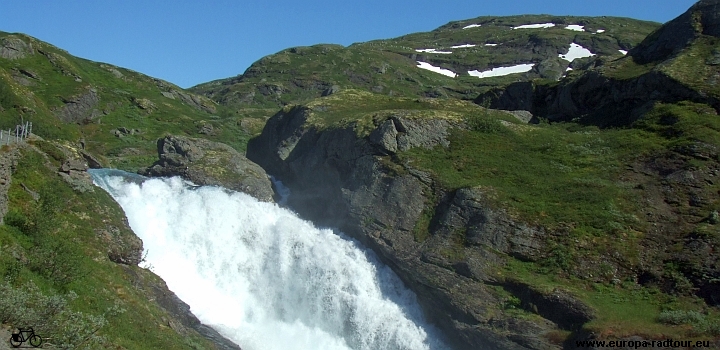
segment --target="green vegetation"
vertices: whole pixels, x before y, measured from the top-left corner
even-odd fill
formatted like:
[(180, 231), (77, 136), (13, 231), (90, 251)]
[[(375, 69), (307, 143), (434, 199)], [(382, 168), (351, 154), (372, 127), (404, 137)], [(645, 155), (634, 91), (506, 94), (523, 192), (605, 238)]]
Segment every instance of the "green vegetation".
[[(526, 81), (541, 77), (554, 79), (565, 73), (565, 67), (555, 67), (553, 72), (534, 72), (482, 79), (469, 76), (467, 71), (487, 69), (524, 63), (536, 63), (557, 58), (557, 53), (568, 48), (573, 41), (604, 57), (620, 58), (619, 49), (629, 49), (635, 46), (650, 33), (659, 27), (658, 23), (611, 17), (585, 17), (534, 15), (505, 17), (480, 17), (459, 22), (452, 22), (432, 31), (406, 35), (397, 38), (359, 43), (346, 47), (325, 44), (287, 49), (260, 59), (239, 76), (198, 85), (190, 90), (209, 97), (239, 111), (249, 108), (275, 108), (298, 103), (304, 103), (320, 96), (322, 92), (335, 85), (343, 89), (359, 89), (389, 96), (414, 97), (418, 96), (448, 98), (472, 99), (491, 88), (518, 81)], [(419, 60), (459, 73), (458, 77), (452, 78), (416, 67)], [(545, 29), (513, 30), (514, 25), (554, 22), (557, 27)], [(587, 31), (581, 32), (564, 29), (568, 24), (583, 24)], [(416, 49), (434, 49), (453, 52), (449, 54), (421, 53)], [(465, 25), (482, 23), (482, 27), (463, 30)], [(475, 47), (453, 48), (451, 47), (470, 43)], [(595, 33), (599, 29), (604, 29), (604, 33)]]
[[(196, 334), (180, 335), (167, 324), (167, 313), (149, 300), (145, 290), (151, 290), (159, 278), (136, 266), (124, 266), (108, 260), (108, 248), (129, 255), (132, 250), (133, 234), (123, 222), (123, 212), (109, 195), (99, 190), (81, 193), (74, 191), (53, 170), (60, 164), (53, 158), (61, 155), (58, 146), (49, 142), (41, 142), (38, 147), (48, 151), (53, 157), (46, 159), (43, 154), (26, 147), (19, 158), (8, 195), (10, 201), (9, 210), (0, 229), (0, 295), (0, 322), (18, 327), (33, 326), (39, 335), (52, 338), (49, 342), (59, 347), (89, 349), (122, 347), (132, 349), (197, 349), (209, 347), (209, 342)], [(104, 240), (105, 232), (115, 231), (118, 237), (111, 242)]]
[[(690, 338), (711, 339), (719, 334), (717, 324), (720, 324), (720, 311), (714, 308), (709, 308), (700, 298), (689, 296), (675, 296), (664, 293), (656, 288), (639, 286), (633, 280), (615, 283), (596, 283), (585, 281), (572, 277), (568, 278), (548, 273), (536, 263), (518, 261), (511, 258), (504, 269), (500, 270), (498, 275), (509, 281), (517, 281), (528, 284), (535, 290), (545, 293), (558, 289), (566, 291), (577, 297), (595, 310), (595, 319), (584, 326), (584, 330), (616, 338), (638, 335), (651, 338), (659, 337), (677, 339)], [(512, 295), (500, 289), (499, 294), (507, 295), (505, 307), (518, 308), (518, 303)]]
[(561, 225), (571, 224), (575, 233), (597, 235), (619, 228), (631, 228), (636, 224), (634, 219), (623, 214), (629, 208), (623, 197), (623, 189), (616, 183), (622, 162), (663, 147), (663, 139), (641, 130), (623, 130), (603, 131), (590, 127), (585, 128), (571, 124), (528, 126), (519, 127), (515, 130), (500, 123), (498, 119), (473, 117), (474, 131), (457, 130), (450, 136), (450, 148), (437, 147), (430, 151), (418, 148), (410, 151), (403, 156), (415, 165), (433, 171), (446, 188), (453, 189), (464, 187), (482, 186), (494, 189), (502, 206), (512, 209), (525, 220), (557, 228)]
[[(16, 38), (32, 44), (37, 50), (21, 58), (12, 60), (0, 59), (0, 129), (14, 128), (22, 120), (33, 122), (33, 133), (47, 139), (68, 141), (76, 145), (82, 139), (88, 152), (105, 157), (109, 166), (132, 171), (148, 166), (157, 159), (156, 140), (168, 133), (181, 135), (200, 136), (226, 144), (244, 153), (249, 138), (259, 132), (266, 119), (274, 113), (276, 109), (249, 109), (241, 113), (216, 104), (208, 99), (187, 92), (172, 84), (115, 66), (93, 62), (72, 56), (53, 46), (20, 34), (0, 33), (0, 38)], [(67, 110), (67, 103), (74, 106)], [(119, 128), (130, 132), (118, 132)]]

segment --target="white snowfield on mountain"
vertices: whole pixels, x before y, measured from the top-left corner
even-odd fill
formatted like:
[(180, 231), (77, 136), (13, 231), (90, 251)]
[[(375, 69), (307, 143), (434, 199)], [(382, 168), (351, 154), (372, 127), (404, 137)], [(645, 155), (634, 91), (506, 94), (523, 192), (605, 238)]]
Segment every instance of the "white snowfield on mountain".
[(575, 43), (570, 44), (570, 48), (566, 54), (559, 54), (558, 56), (563, 59), (567, 61), (571, 62), (576, 59), (594, 56), (589, 50)]
[(450, 70), (434, 66), (426, 62), (418, 61), (417, 60), (418, 64), (417, 67), (423, 69), (429, 70), (433, 72), (441, 74), (453, 78), (457, 76), (457, 74)]
[(534, 64), (520, 64), (515, 66), (493, 68), (489, 70), (480, 72), (479, 70), (468, 71), (468, 75), (474, 76), (480, 78), (503, 76), (511, 74), (527, 72), (531, 70), (534, 66)]

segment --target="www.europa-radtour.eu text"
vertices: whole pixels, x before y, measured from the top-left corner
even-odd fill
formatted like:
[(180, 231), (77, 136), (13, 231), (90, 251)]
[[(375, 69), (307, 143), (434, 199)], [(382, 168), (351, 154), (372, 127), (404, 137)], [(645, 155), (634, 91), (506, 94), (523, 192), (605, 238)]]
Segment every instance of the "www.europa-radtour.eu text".
[(709, 348), (713, 345), (711, 341), (698, 341), (684, 340), (682, 341), (670, 339), (664, 340), (625, 340), (603, 341), (594, 340), (576, 341), (576, 346), (583, 348), (605, 348), (603, 347), (613, 348), (617, 347), (638, 349), (639, 348), (653, 348), (657, 347), (674, 348), (688, 348), (692, 347), (699, 348)]

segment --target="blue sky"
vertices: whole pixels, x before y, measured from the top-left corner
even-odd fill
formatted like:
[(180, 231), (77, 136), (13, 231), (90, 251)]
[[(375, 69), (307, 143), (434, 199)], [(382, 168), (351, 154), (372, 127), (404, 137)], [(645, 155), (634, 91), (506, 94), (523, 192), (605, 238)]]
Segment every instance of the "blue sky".
[(270, 1), (250, 0), (246, 1), (216, 0), (193, 1), (185, 0), (162, 1), (154, 0), (0, 0), (0, 31), (25, 33), (64, 49), (77, 56), (128, 68), (187, 87), (212, 80), (234, 76), (242, 73), (250, 64), (264, 56), (289, 47), (326, 43), (347, 45), (357, 42), (395, 37), (415, 32), (432, 30), (448, 22), (489, 15), (538, 14), (598, 16), (622, 16), (665, 23), (686, 11), (695, 0), (602, 0), (598, 1), (576, 0), (508, 0), (488, 1), (476, 0), (438, 1), (421, 0), (303, 1), (281, 0)]

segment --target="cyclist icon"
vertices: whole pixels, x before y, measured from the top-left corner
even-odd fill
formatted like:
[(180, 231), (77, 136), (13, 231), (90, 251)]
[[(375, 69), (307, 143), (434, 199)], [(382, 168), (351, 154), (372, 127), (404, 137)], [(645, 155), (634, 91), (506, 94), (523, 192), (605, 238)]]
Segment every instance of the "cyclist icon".
[(23, 343), (27, 341), (34, 347), (40, 347), (42, 344), (42, 338), (34, 332), (32, 326), (27, 328), (17, 328), (12, 334), (10, 338), (10, 343), (13, 347), (17, 348)]

